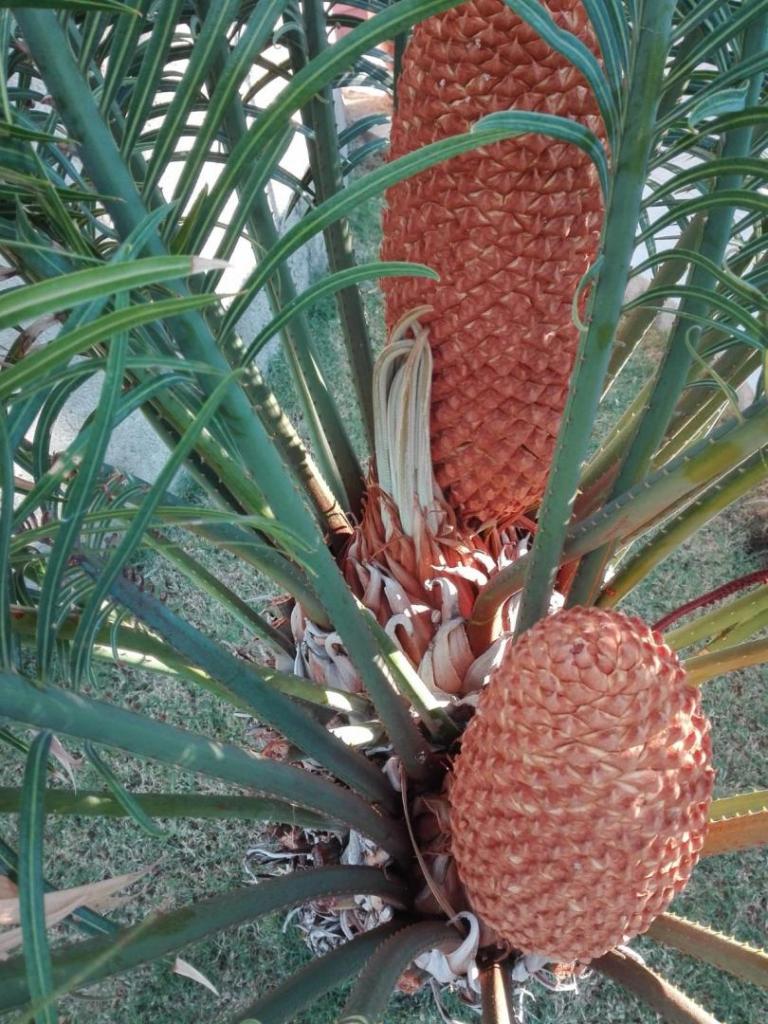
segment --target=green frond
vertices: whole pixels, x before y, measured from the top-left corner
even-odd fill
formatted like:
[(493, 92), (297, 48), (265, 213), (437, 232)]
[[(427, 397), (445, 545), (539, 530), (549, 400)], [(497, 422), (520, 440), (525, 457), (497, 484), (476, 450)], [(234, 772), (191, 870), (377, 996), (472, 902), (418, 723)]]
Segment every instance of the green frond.
[(739, 815), (768, 810), (768, 790), (761, 790), (731, 796), (714, 800), (711, 805), (709, 817), (712, 822)]
[(741, 979), (763, 987), (768, 987), (768, 952), (720, 933), (704, 925), (665, 912), (656, 918), (646, 934), (651, 938), (686, 954), (707, 962), (721, 970), (725, 970)]
[(311, 773), (264, 758), (256, 759), (239, 747), (215, 742), (210, 739), (69, 691), (49, 686), (37, 687), (17, 676), (4, 675), (0, 704), (0, 714), (25, 724), (104, 744), (192, 771), (200, 772), (321, 813), (332, 825), (343, 821), (376, 839), (382, 846), (400, 857), (409, 855), (410, 848), (399, 823), (378, 813), (371, 805), (352, 793)]
[(48, 753), (53, 736), (49, 731), (43, 731), (35, 739), (29, 749), (19, 812), (19, 866), (18, 870), (20, 914), (23, 938), (23, 953), (25, 979), (32, 999), (47, 1004), (35, 1017), (35, 1024), (56, 1024), (57, 1014), (50, 1000), (54, 985), (51, 954), (46, 933), (46, 920), (42, 880), (43, 864), (43, 831), (45, 816), (43, 793), (45, 782)]
[(692, 1000), (687, 995), (630, 955), (625, 955), (617, 951), (608, 954), (592, 962), (592, 966), (599, 972), (622, 986), (657, 1013), (669, 1024), (721, 1024), (712, 1015)]
[(231, 1024), (251, 1024), (255, 1020), (261, 1024), (284, 1024), (327, 992), (339, 986), (359, 972), (383, 942), (396, 933), (402, 926), (399, 922), (393, 921), (361, 934), (321, 957), (316, 958), (231, 1018)]
[(768, 843), (768, 809), (763, 808), (720, 818), (710, 823), (702, 852), (702, 856), (710, 856), (753, 848)]
[(759, 639), (731, 646), (722, 647), (717, 650), (691, 657), (684, 662), (688, 680), (694, 684), (701, 684), (720, 675), (755, 665), (759, 665), (768, 661), (768, 639)]
[[(133, 793), (129, 796), (147, 818), (234, 819), (280, 823), (318, 829), (327, 826), (327, 821), (320, 815), (288, 803), (261, 797), (218, 795), (191, 793)], [(117, 795), (106, 791), (81, 790), (73, 792), (47, 788), (43, 797), (46, 814), (112, 818), (129, 816), (128, 806)], [(21, 804), (21, 790), (11, 787), (0, 787), (0, 814), (18, 813)]]
[[(373, 868), (343, 866), (293, 874), (251, 886), (237, 888), (167, 913), (152, 915), (130, 928), (123, 928), (113, 935), (95, 938), (58, 949), (52, 959), (52, 978), (57, 994), (63, 994), (73, 987), (114, 975), (148, 961), (152, 961), (226, 928), (311, 899), (352, 894), (375, 895), (400, 906), (406, 894), (400, 885), (386, 879), (383, 873)], [(22, 1007), (36, 992), (28, 985), (18, 961), (12, 959), (0, 964), (0, 1011)]]
[(383, 942), (368, 961), (346, 1002), (340, 1018), (340, 1024), (355, 1024), (361, 1020), (369, 1024), (382, 1024), (386, 1008), (398, 978), (413, 959), (426, 950), (444, 946), (449, 952), (461, 943), (461, 935), (444, 921), (423, 921), (402, 928)]

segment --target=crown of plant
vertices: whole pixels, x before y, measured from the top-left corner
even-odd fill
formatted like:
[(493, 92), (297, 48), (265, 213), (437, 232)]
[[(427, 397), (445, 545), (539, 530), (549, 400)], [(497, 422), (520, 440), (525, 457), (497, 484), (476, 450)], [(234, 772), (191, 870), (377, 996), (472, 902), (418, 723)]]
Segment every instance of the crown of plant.
[[(436, 477), (449, 502), (465, 520), (505, 524), (538, 503), (542, 495), (566, 396), (578, 338), (571, 309), (578, 282), (596, 256), (603, 206), (596, 171), (588, 156), (574, 145), (528, 134), (452, 158), (388, 190), (382, 256), (428, 263), (440, 273), (439, 283), (409, 278), (383, 282), (389, 327), (415, 307), (430, 304), (433, 311), (424, 314), (434, 358), (430, 444)], [(424, 145), (469, 130), (482, 116), (514, 108), (570, 118), (602, 133), (596, 102), (579, 71), (500, 0), (473, 0), (418, 24), (405, 51), (392, 127), (391, 158), (397, 158)], [(556, 23), (592, 45), (592, 37), (581, 0), (548, 0), (546, 6)]]
[(699, 690), (688, 683), (678, 658), (660, 637), (638, 619), (593, 608), (574, 608), (544, 619), (506, 649), (482, 694), (476, 714), (465, 732), (450, 786), (452, 850), (471, 903), (483, 920), (516, 949), (558, 961), (589, 960), (643, 932), (686, 884), (703, 846), (713, 779), (708, 719), (701, 712)]

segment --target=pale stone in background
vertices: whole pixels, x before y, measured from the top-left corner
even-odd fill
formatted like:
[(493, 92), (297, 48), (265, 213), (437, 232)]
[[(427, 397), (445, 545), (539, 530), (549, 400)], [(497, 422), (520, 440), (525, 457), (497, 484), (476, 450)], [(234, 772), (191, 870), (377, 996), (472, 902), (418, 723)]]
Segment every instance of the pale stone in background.
[[(133, 475), (153, 482), (168, 458), (168, 449), (141, 412), (136, 412), (114, 430), (105, 460)], [(51, 447), (53, 452), (65, 449), (75, 437), (85, 419), (97, 405), (104, 375), (96, 374), (74, 392), (60, 414), (52, 432)], [(296, 287), (300, 292), (326, 268), (323, 236), (318, 235), (291, 258), (290, 265)], [(240, 288), (253, 267), (250, 244), (241, 238), (222, 277), (221, 294), (232, 294)], [(272, 316), (266, 292), (262, 292), (241, 319), (239, 329), (246, 344), (268, 323)], [(285, 218), (293, 194), (286, 185), (272, 181), (269, 188), (269, 199), (279, 230), (283, 230), (297, 219), (298, 211)], [(299, 179), (305, 174), (308, 162), (306, 146), (302, 135), (296, 132), (280, 165)], [(175, 188), (182, 164), (174, 162), (160, 183), (164, 194), (169, 197)], [(197, 191), (214, 183), (220, 170), (219, 165), (204, 167), (197, 184)], [(272, 83), (259, 93), (254, 102), (263, 107), (273, 100), (280, 87), (279, 83)], [(5, 356), (16, 335), (14, 331), (0, 332), (0, 360)], [(265, 368), (280, 341), (276, 339), (260, 354), (259, 363)], [(202, 255), (213, 256), (223, 231), (217, 228)], [(278, 64), (286, 55), (279, 46), (266, 54)], [(38, 344), (50, 341), (57, 332), (53, 329), (41, 335)], [(0, 289), (19, 285), (19, 278), (0, 283)], [(233, 213), (234, 205), (232, 200), (225, 211), (224, 220)]]

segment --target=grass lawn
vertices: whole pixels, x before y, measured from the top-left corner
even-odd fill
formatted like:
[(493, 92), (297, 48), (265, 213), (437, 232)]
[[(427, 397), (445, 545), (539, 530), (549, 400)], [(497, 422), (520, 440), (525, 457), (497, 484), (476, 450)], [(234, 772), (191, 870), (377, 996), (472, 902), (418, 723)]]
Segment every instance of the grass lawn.
[[(164, 838), (147, 837), (129, 820), (47, 818), (46, 869), (49, 880), (61, 888), (145, 867), (150, 869), (133, 897), (115, 916), (134, 921), (154, 909), (171, 907), (245, 882), (244, 854), (259, 837), (259, 823), (167, 822)], [(217, 939), (188, 949), (183, 956), (212, 980), (220, 996), (170, 972), (170, 962), (159, 963), (91, 987), (61, 1002), (61, 1024), (194, 1024), (226, 1020), (232, 1007), (251, 1000), (309, 956), (296, 930), (275, 917), (225, 933)], [(722, 516), (661, 565), (621, 606), (651, 622), (691, 597), (765, 563), (763, 555), (747, 550), (756, 510), (743, 503)], [(764, 670), (758, 668), (706, 684), (705, 704), (713, 725), (718, 796), (766, 785), (768, 778), (768, 694)], [(674, 910), (754, 944), (768, 946), (768, 864), (764, 851), (725, 856), (700, 863), (686, 892), (673, 905)], [(104, 668), (99, 670), (91, 692), (146, 714), (221, 739), (245, 742), (246, 722), (213, 697), (183, 682), (130, 669)], [(755, 1024), (768, 1018), (768, 994), (640, 939), (634, 946), (727, 1024)], [(552, 994), (534, 986), (526, 1003), (526, 1020), (532, 1024), (643, 1024), (657, 1018), (605, 980), (585, 978), (576, 994)], [(253, 643), (243, 627), (222, 613), (211, 623), (210, 606), (159, 560), (147, 555), (146, 575), (192, 622), (233, 647)], [(190, 780), (177, 771), (106, 752), (112, 766), (130, 789), (146, 791), (189, 787)], [(341, 345), (332, 301), (318, 306), (310, 318), (320, 360), (334, 383), (334, 393), (350, 394), (350, 384), (335, 372)], [(234, 560), (200, 548), (195, 553), (246, 600), (262, 604), (266, 585)], [(388, 1020), (393, 1024), (439, 1021), (430, 996), (393, 1000)], [(372, 205), (358, 213), (353, 224), (360, 257), (376, 258), (378, 212)], [(290, 415), (299, 418), (285, 363), (279, 354), (270, 367), (270, 380)], [(609, 401), (607, 417), (633, 393), (648, 364), (647, 356), (624, 374)], [(342, 1001), (338, 993), (300, 1019), (307, 1024), (331, 1024)], [(372, 284), (365, 292), (377, 345), (383, 341), (380, 298)], [(2, 781), (19, 780), (22, 763), (8, 751)], [(86, 766), (77, 775), (78, 787), (101, 788), (100, 779)], [(2, 825), (5, 839), (15, 846), (15, 818), (6, 818)], [(463, 1020), (476, 1019), (456, 1004), (451, 1009)], [(352, 397), (344, 406), (352, 421)], [(352, 429), (359, 443), (359, 424)]]

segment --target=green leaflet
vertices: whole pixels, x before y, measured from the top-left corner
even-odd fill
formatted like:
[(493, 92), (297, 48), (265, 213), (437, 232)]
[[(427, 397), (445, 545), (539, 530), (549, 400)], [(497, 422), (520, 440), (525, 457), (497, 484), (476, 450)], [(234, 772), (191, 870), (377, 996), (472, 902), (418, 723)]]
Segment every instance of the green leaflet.
[(566, 119), (544, 114), (513, 111), (488, 115), (477, 122), (472, 131), (432, 143), (372, 171), (305, 215), (302, 220), (289, 230), (269, 252), (245, 284), (244, 289), (230, 307), (222, 324), (223, 331), (231, 330), (279, 264), (315, 234), (364, 201), (383, 192), (392, 185), (452, 157), (495, 142), (529, 132), (539, 132), (579, 146), (587, 152), (596, 164), (603, 185), (607, 188), (607, 165), (601, 143), (587, 128)]
[[(25, 400), (50, 390), (51, 385), (68, 384), (67, 395), (60, 396), (59, 411), (69, 395), (84, 383), (85, 379), (107, 369), (109, 356), (92, 358), (81, 357), (77, 362), (69, 364), (60, 369), (52, 370), (43, 379), (25, 378), (23, 395)], [(138, 356), (126, 355), (124, 362), (125, 371), (141, 370), (168, 371), (165, 379), (166, 387), (182, 381), (186, 376), (207, 371), (205, 364), (188, 361), (182, 362), (175, 357), (152, 356)], [(44, 452), (39, 451), (37, 466), (42, 467), (40, 456), (49, 454), (47, 447)], [(132, 398), (138, 389), (133, 388), (131, 392)], [(40, 474), (46, 472), (41, 467)], [(44, 410), (48, 409), (47, 401)]]
[[(48, 454), (48, 431), (41, 437), (36, 436), (34, 447), (35, 461), (33, 465), (38, 472), (36, 483), (15, 509), (14, 521), (17, 529), (31, 515), (55, 492), (64, 474), (74, 466), (77, 456), (81, 455), (89, 434), (89, 425), (87, 420), (71, 443), (62, 458), (46, 469)], [(152, 399), (157, 393), (165, 390), (169, 384), (179, 379), (182, 375), (170, 374), (152, 377), (123, 397), (115, 417), (115, 422), (119, 423), (141, 406), (143, 402)], [(51, 396), (43, 407), (39, 423), (43, 423), (44, 417), (48, 418), (47, 427), (60, 408), (60, 403), (71, 391), (71, 387)], [(85, 514), (84, 521), (97, 524), (102, 515), (95, 512)], [(130, 516), (133, 512), (120, 508), (116, 514)], [(54, 522), (51, 530), (55, 533), (58, 528), (58, 523)], [(18, 545), (19, 539), (17, 532), (12, 545)]]
[(223, 72), (218, 78), (214, 92), (206, 106), (205, 117), (201, 126), (196, 130), (192, 149), (185, 157), (183, 168), (174, 192), (174, 197), (183, 209), (189, 201), (199, 174), (211, 151), (211, 143), (220, 130), (228, 108), (239, 87), (274, 30), (276, 23), (285, 10), (288, 0), (265, 0), (254, 7), (252, 14), (235, 47), (230, 54)]
[[(32, 382), (39, 382), (39, 377), (66, 363), (74, 356), (100, 341), (138, 326), (194, 309), (201, 309), (217, 301), (214, 295), (196, 295), (144, 303), (113, 312), (68, 333), (4, 371), (0, 383), (0, 398), (5, 398)], [(209, 368), (208, 373), (216, 373)]]
[[(308, 142), (309, 169), (314, 188), (316, 206), (341, 191), (345, 184), (338, 134), (334, 92), (331, 84), (326, 84), (301, 109), (302, 122), (312, 132)], [(372, 391), (374, 355), (362, 298), (358, 286), (351, 284), (339, 291), (336, 300), (346, 352), (369, 450), (373, 450), (374, 433)], [(309, 60), (320, 57), (328, 46), (327, 15), (323, 5), (311, 0), (304, 0), (301, 7), (304, 32), (294, 34), (288, 50), (294, 73), (301, 71)], [(329, 267), (333, 273), (354, 268), (356, 263), (348, 220), (340, 219), (327, 227), (323, 233)], [(349, 507), (357, 514), (362, 504), (362, 494), (348, 488), (352, 500)]]
[[(768, 465), (764, 454), (759, 452), (732, 470), (700, 494), (692, 504), (660, 529), (647, 544), (635, 551), (620, 566), (617, 572), (603, 590), (596, 603), (603, 607), (613, 607), (657, 565), (689, 537), (723, 510), (753, 489), (768, 476)], [(704, 624), (697, 619), (694, 624), (701, 628)]]
[(108, 61), (100, 96), (100, 106), (103, 113), (108, 117), (119, 90), (126, 86), (129, 71), (140, 36), (144, 28), (151, 0), (135, 0), (135, 17), (116, 18), (110, 40)]
[(768, 624), (768, 606), (759, 607), (760, 602), (756, 602), (759, 608), (752, 616), (734, 624), (725, 635), (717, 638), (709, 645), (710, 652), (720, 651), (727, 647), (734, 647), (740, 645), (745, 641), (750, 640), (763, 631)]
[(567, 556), (593, 550), (593, 541), (598, 537), (597, 545), (608, 539), (626, 540), (637, 535), (666, 515), (673, 509), (725, 473), (738, 466), (763, 447), (765, 439), (764, 428), (768, 418), (768, 408), (762, 403), (736, 425), (720, 428), (707, 439), (694, 445), (644, 481), (615, 499), (601, 511), (568, 529)]
[(88, 665), (90, 648), (97, 629), (103, 601), (106, 597), (113, 582), (129, 562), (165, 493), (169, 488), (174, 476), (200, 435), (214, 416), (232, 380), (232, 375), (221, 380), (171, 454), (150, 490), (144, 497), (130, 526), (123, 536), (109, 561), (102, 569), (81, 614), (77, 630), (73, 639), (71, 660), (76, 681), (82, 678)]
[(7, 427), (7, 419), (5, 409), (0, 407), (0, 667), (9, 670), (13, 668), (13, 649), (11, 635), (11, 606), (10, 553), (12, 537), (14, 495), (15, 490), (14, 479), (13, 454)]
[(456, 0), (400, 0), (373, 18), (362, 23), (307, 64), (303, 70), (293, 76), (289, 84), (236, 145), (224, 170), (211, 192), (205, 213), (201, 237), (206, 238), (219, 218), (230, 195), (235, 189), (243, 168), (259, 162), (265, 142), (277, 132), (282, 132), (291, 115), (336, 78), (339, 73), (346, 70), (352, 60), (369, 50), (371, 46), (383, 40), (392, 38), (421, 20), (454, 6)]
[[(362, 497), (363, 471), (314, 349), (311, 333), (303, 317), (299, 316), (288, 322), (283, 332), (283, 341), (319, 471), (341, 508), (359, 514)], [(278, 241), (280, 233), (263, 187), (250, 188), (249, 168), (237, 180), (239, 206), (248, 210), (245, 224), (256, 262), (260, 262), (264, 252), (272, 250)], [(248, 132), (244, 109), (235, 91), (229, 90), (226, 95), (221, 126), (228, 154)], [(291, 268), (283, 262), (267, 283), (270, 304), (274, 313), (295, 298), (296, 292)], [(264, 381), (252, 365), (243, 380), (243, 387), (255, 408), (262, 409), (271, 404), (265, 393)], [(209, 78), (214, 81), (227, 78), (235, 56), (225, 59), (223, 51), (213, 63)], [(240, 362), (239, 341), (228, 338), (225, 350), (229, 362), (234, 365)], [(289, 452), (294, 449), (297, 439), (288, 439), (287, 421), (283, 427), (284, 444)], [(267, 152), (260, 154), (259, 166), (268, 169)], [(326, 499), (320, 499), (320, 506), (327, 504)]]
[(399, 977), (412, 960), (421, 953), (434, 947), (446, 945), (458, 946), (461, 942), (461, 933), (444, 921), (423, 921), (403, 928), (381, 944), (369, 961), (354, 987), (343, 1009), (339, 1024), (358, 1024), (361, 1020), (368, 1024), (382, 1024), (386, 1007)]
[(103, 265), (63, 275), (31, 285), (26, 285), (6, 291), (0, 296), (0, 330), (13, 326), (22, 320), (74, 307), (82, 303), (118, 292), (155, 284), (206, 271), (211, 269), (211, 261), (192, 256), (156, 256), (132, 260), (126, 263)]
[(222, 35), (231, 23), (238, 6), (237, 0), (219, 0), (204, 19), (182, 74), (181, 80), (177, 85), (169, 108), (164, 118), (156, 140), (143, 184), (143, 197), (150, 197), (167, 165), (168, 160), (178, 146), (178, 134), (187, 121), (191, 109), (198, 96), (214, 57)]
[(735, 174), (743, 176), (752, 176), (763, 181), (768, 175), (768, 169), (764, 160), (746, 156), (721, 156), (693, 167), (680, 170), (654, 189), (646, 199), (646, 204), (650, 206), (657, 205), (662, 199), (676, 191), (688, 189), (691, 185), (727, 174)]
[[(116, 409), (122, 392), (124, 368), (128, 337), (118, 335), (110, 346), (104, 381), (87, 443), (75, 477), (67, 492), (67, 514), (49, 553), (38, 606), (37, 660), (41, 677), (46, 678), (49, 674), (54, 653), (56, 634), (55, 622), (58, 616), (58, 603), (62, 580), (80, 533), (83, 517), (92, 498), (92, 492), (103, 462), (112, 432)], [(126, 307), (124, 301), (118, 301), (118, 312)]]
[(628, 26), (620, 0), (584, 0), (584, 6), (597, 38), (607, 77), (614, 95), (618, 95), (629, 63), (629, 49)]
[[(731, 330), (731, 320), (742, 327), (732, 327), (733, 333), (759, 347), (765, 347), (768, 343), (768, 332), (761, 323), (736, 301), (720, 293), (705, 289), (696, 285), (675, 285), (651, 288), (639, 299), (627, 304), (626, 308), (630, 309), (647, 304), (654, 305), (659, 309), (663, 309), (666, 298), (678, 298), (684, 300), (700, 300), (702, 307), (705, 301), (718, 313), (730, 319), (722, 322), (721, 326), (724, 333)], [(687, 316), (696, 321), (718, 323), (710, 317), (701, 317), (689, 312)], [(757, 305), (765, 309), (768, 308), (766, 301), (761, 297)]]
[(141, 804), (122, 784), (109, 766), (98, 753), (92, 741), (86, 741), (84, 745), (86, 756), (102, 778), (120, 806), (136, 823), (144, 832), (156, 838), (165, 836), (164, 830), (153, 822), (150, 816), (146, 813)]
[(157, 6), (151, 38), (144, 52), (140, 69), (133, 86), (129, 108), (126, 114), (126, 125), (121, 147), (122, 155), (129, 155), (133, 150), (139, 136), (147, 121), (163, 70), (163, 63), (176, 28), (184, 0), (165, 0), (164, 4)]
[[(675, 258), (671, 258), (669, 250), (650, 257), (637, 266), (636, 273), (642, 273), (658, 265), (676, 264), (679, 257), (681, 269), (686, 264), (699, 266), (706, 271), (727, 290), (752, 303), (764, 308), (768, 303), (763, 293), (726, 267), (722, 267), (698, 251), (683, 247), (677, 247), (673, 250)], [(642, 299), (625, 304), (625, 311), (643, 307)], [(665, 286), (676, 283), (668, 280), (661, 280), (658, 284)], [(653, 282), (651, 288), (655, 287)]]
[(360, 264), (348, 269), (339, 271), (322, 278), (303, 291), (300, 295), (283, 307), (278, 316), (274, 317), (259, 333), (247, 348), (242, 357), (243, 365), (253, 359), (269, 341), (291, 318), (324, 297), (361, 281), (399, 276), (411, 276), (438, 280), (439, 277), (435, 271), (425, 265), (407, 262), (389, 261)]
[[(172, 612), (161, 602), (148, 593), (144, 593), (123, 578), (115, 577), (106, 592), (158, 633), (178, 652), (202, 668), (219, 684), (219, 694), (236, 705), (252, 711), (258, 718), (280, 730), (284, 736), (352, 787), (386, 806), (392, 806), (394, 799), (389, 782), (377, 767), (335, 737), (290, 698), (270, 687), (261, 679), (255, 666), (239, 660)], [(100, 580), (104, 579), (104, 571), (88, 564), (88, 573)], [(82, 629), (78, 626), (76, 636)]]
[(43, 874), (43, 832), (45, 816), (43, 796), (46, 780), (48, 753), (53, 736), (51, 732), (45, 730), (36, 737), (30, 748), (25, 771), (19, 819), (19, 856), (18, 881), (21, 925), (23, 934), (23, 955), (27, 985), (32, 999), (46, 1002), (46, 1007), (34, 1015), (36, 1024), (56, 1024), (57, 1016), (54, 1006), (47, 1002), (53, 990), (53, 980), (51, 956), (46, 933)]
[[(717, 0), (700, 0), (694, 5), (687, 5), (681, 9), (681, 21), (676, 27), (675, 33), (676, 37), (684, 38), (690, 36), (696, 37), (695, 29), (701, 26), (710, 31), (722, 18), (722, 4)], [(685, 10), (692, 7), (689, 13), (685, 14)]]
[(754, 665), (768, 663), (768, 639), (759, 639), (731, 646), (720, 647), (716, 650), (691, 657), (684, 662), (688, 680), (692, 684), (698, 685), (718, 676)]
[[(135, 14), (134, 8), (127, 4), (120, 3), (115, 0), (30, 0), (25, 5), (41, 8), (48, 8), (58, 10), (68, 10), (78, 12), (88, 11), (89, 9), (103, 11), (118, 14)], [(18, 0), (0, 0), (0, 8), (15, 8), (19, 6)]]
[(331, 823), (346, 822), (371, 837), (398, 857), (407, 856), (411, 849), (400, 824), (373, 809), (369, 803), (347, 790), (303, 770), (267, 759), (254, 757), (234, 745), (215, 742), (207, 737), (176, 728), (70, 691), (51, 686), (35, 686), (18, 676), (0, 673), (0, 715), (29, 725), (86, 739), (181, 768), (231, 782), (267, 796), (271, 796), (319, 812)]
[[(238, 819), (282, 823), (317, 829), (326, 828), (328, 823), (322, 816), (286, 802), (260, 797), (223, 795), (203, 793), (132, 793), (130, 797), (148, 818)], [(124, 803), (110, 792), (79, 790), (75, 792), (49, 788), (43, 793), (46, 814), (112, 818), (130, 816)], [(0, 787), (0, 814), (17, 813), (21, 802), (21, 790), (11, 787)]]
[(688, 623), (665, 633), (665, 640), (674, 650), (680, 650), (697, 642), (711, 637), (727, 639), (734, 630), (742, 628), (753, 620), (755, 616), (768, 614), (768, 586), (762, 586), (731, 601), (722, 603), (711, 610), (700, 615)]
[(358, 974), (365, 964), (380, 945), (402, 927), (400, 923), (394, 921), (361, 934), (321, 957), (317, 957), (235, 1015), (229, 1024), (285, 1024), (323, 995)]
[[(670, 90), (683, 80), (702, 62), (706, 60), (707, 56), (712, 56), (723, 43), (733, 39), (754, 21), (768, 10), (768, 0), (750, 0), (752, 1), (731, 12), (718, 28), (703, 33), (700, 41), (691, 47), (683, 60), (678, 61), (664, 82), (664, 90)], [(685, 32), (685, 22), (680, 30)]]
[[(715, 98), (722, 92), (727, 94), (735, 83), (740, 83), (750, 78), (755, 74), (768, 68), (768, 53), (757, 53), (745, 56), (726, 70), (719, 71), (712, 79), (710, 83), (673, 107), (670, 113), (659, 121), (659, 131), (662, 132), (672, 125), (682, 124), (682, 118), (687, 117), (700, 105), (705, 111), (707, 102), (715, 102)], [(719, 119), (723, 114), (738, 113), (744, 108), (744, 104), (738, 106), (735, 102), (727, 105), (727, 109), (717, 112), (714, 116)], [(698, 131), (702, 122), (700, 117), (693, 127)]]
[[(177, 526), (199, 535), (265, 573), (296, 597), (311, 615), (310, 609), (321, 608), (297, 566), (290, 562), (274, 548), (258, 538), (257, 534), (246, 531), (249, 526), (262, 530), (278, 541), (290, 541), (291, 537), (272, 520), (267, 520), (260, 516), (234, 516), (219, 509), (208, 509), (189, 506), (167, 493), (162, 500), (171, 504), (161, 506), (155, 510), (155, 517), (159, 523), (170, 526)], [(17, 510), (15, 521), (17, 529), (55, 487), (68, 465), (67, 461), (58, 473), (51, 472), (45, 474)], [(101, 511), (88, 512), (83, 518), (83, 523), (91, 533), (110, 532), (109, 516), (118, 521), (133, 521), (138, 514), (138, 506), (111, 508), (108, 517)], [(27, 543), (57, 535), (61, 520), (54, 520), (44, 526), (31, 528), (22, 535), (18, 532), (11, 541), (11, 558), (22, 555)], [(137, 401), (130, 404), (126, 414), (137, 407)]]
[(505, 4), (533, 27), (541, 38), (562, 55), (581, 72), (591, 88), (599, 108), (609, 138), (614, 146), (619, 125), (619, 116), (617, 101), (619, 82), (616, 78), (609, 84), (599, 63), (584, 42), (572, 33), (558, 27), (545, 7), (536, 0), (505, 0)]
[[(590, 552), (610, 541), (623, 541), (639, 536), (719, 477), (747, 460), (764, 446), (768, 409), (763, 402), (737, 425), (718, 429), (708, 438), (692, 446), (639, 484), (613, 500), (602, 509), (568, 528), (562, 555), (563, 562)], [(486, 629), (500, 604), (523, 587), (529, 554), (500, 571), (481, 592), (474, 607), (472, 624)]]
[[(292, 127), (288, 127), (282, 133), (278, 133), (265, 146), (260, 161), (239, 179), (243, 195), (223, 233), (216, 251), (216, 258), (230, 259), (251, 215), (251, 208), (247, 197), (260, 191), (270, 179), (291, 140), (293, 133)], [(189, 215), (174, 238), (174, 246), (181, 245), (182, 241), (187, 240), (186, 248), (195, 243), (202, 244), (205, 229), (203, 223), (207, 190), (203, 190), (198, 196)]]
[[(693, 132), (683, 132), (678, 140), (660, 151), (655, 160), (650, 161), (650, 168), (655, 169), (666, 164), (675, 166), (672, 162), (678, 155), (696, 150), (698, 146), (706, 148), (709, 139), (737, 129), (763, 126), (768, 119), (768, 110), (761, 106), (751, 105), (743, 109), (722, 115)], [(745, 62), (746, 66), (755, 74), (761, 74), (768, 69), (768, 57), (761, 55), (762, 59)]]
[(738, 815), (744, 815), (768, 809), (768, 790), (746, 792), (714, 800), (710, 806), (709, 818), (711, 822), (729, 818)]
[(0, 139), (7, 137), (15, 138), (27, 141), (35, 141), (39, 142), (59, 144), (73, 141), (61, 136), (56, 136), (26, 128), (17, 124), (5, 122), (0, 122)]
[(29, 750), (29, 744), (15, 735), (10, 729), (2, 728), (0, 731), (0, 742), (4, 743), (22, 754), (26, 757)]
[[(308, 900), (340, 895), (362, 894), (379, 896), (400, 906), (406, 897), (403, 887), (374, 868), (341, 866), (292, 873), (287, 876), (232, 890), (165, 914), (153, 915), (132, 928), (122, 929), (113, 936), (96, 938), (58, 949), (53, 958), (53, 978), (58, 994), (67, 991), (73, 986), (95, 981), (129, 969), (143, 962), (150, 962), (224, 929), (280, 909), (300, 904)], [(26, 1002), (30, 994), (18, 960), (8, 960), (0, 965), (0, 1010), (16, 1009)]]
[(538, 528), (526, 574), (526, 585), (517, 620), (516, 635), (525, 631), (546, 613), (576, 493), (580, 469), (587, 452), (589, 440), (610, 359), (611, 346), (620, 315), (634, 244), (632, 237), (640, 215), (648, 163), (652, 151), (654, 127), (672, 28), (674, 4), (667, 0), (646, 0), (642, 9), (622, 125), (614, 161), (615, 169), (608, 198), (601, 250), (604, 266), (592, 290), (588, 313), (589, 328), (582, 333), (568, 397), (538, 521)]
[(276, 651), (283, 651), (293, 658), (295, 650), (289, 639), (213, 573), (209, 572), (201, 563), (186, 552), (182, 546), (166, 539), (157, 531), (152, 531), (144, 536), (144, 544), (158, 552), (204, 592), (215, 598), (249, 630), (252, 630), (260, 636)]
[(724, 189), (675, 204), (667, 213), (661, 215), (637, 236), (637, 243), (644, 242), (670, 225), (694, 215), (699, 212), (717, 209), (741, 209), (751, 211), (764, 215), (768, 212), (768, 197), (745, 189)]

